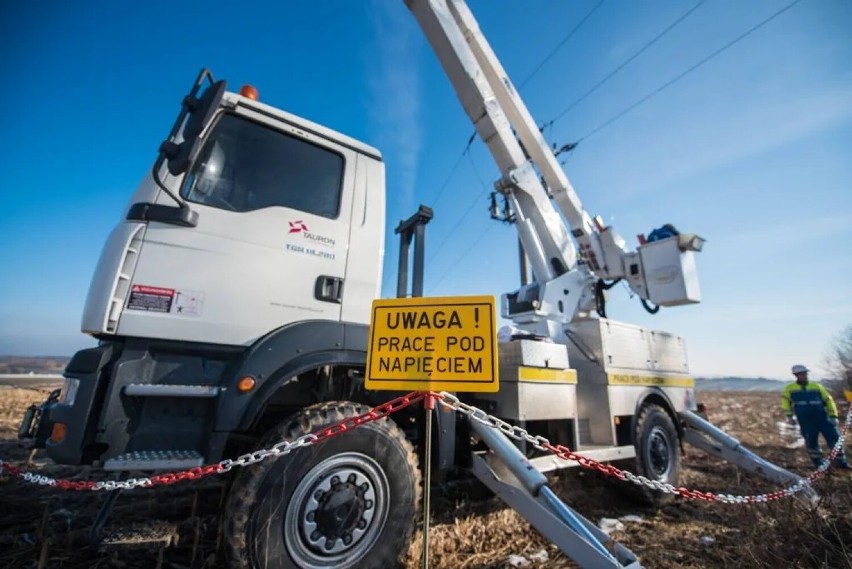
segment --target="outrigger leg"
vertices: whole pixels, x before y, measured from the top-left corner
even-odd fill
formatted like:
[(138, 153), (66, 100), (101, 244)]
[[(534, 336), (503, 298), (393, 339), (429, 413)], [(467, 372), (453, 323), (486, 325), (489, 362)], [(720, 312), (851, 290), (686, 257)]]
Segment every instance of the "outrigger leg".
[[(778, 484), (795, 485), (803, 481), (800, 477), (763, 459), (747, 449), (736, 439), (691, 411), (685, 411), (678, 414), (685, 426), (682, 440), (700, 449), (730, 462), (745, 470)], [(800, 491), (801, 497), (813, 503), (818, 499), (818, 495), (809, 484)]]
[(546, 538), (552, 542), (567, 556), (584, 568), (619, 568), (642, 569), (637, 559), (630, 550), (615, 542), (596, 526), (561, 501), (548, 486), (546, 477), (534, 467), (504, 434), (472, 420), (471, 428), (491, 450), (484, 455), (474, 454), (471, 469), (472, 473), (499, 497), (522, 516)]

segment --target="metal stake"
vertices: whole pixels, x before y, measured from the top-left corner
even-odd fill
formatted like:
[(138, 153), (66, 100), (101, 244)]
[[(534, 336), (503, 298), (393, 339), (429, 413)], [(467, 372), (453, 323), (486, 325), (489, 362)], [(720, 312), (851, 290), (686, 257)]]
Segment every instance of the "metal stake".
[(435, 398), (430, 392), (424, 399), (424, 407), (426, 411), (425, 425), (424, 488), (424, 496), (423, 500), (424, 506), (423, 552), (422, 565), (423, 569), (428, 569), (429, 565), (429, 530), (430, 508), (431, 472), (431, 449), (432, 427), (432, 415), (435, 408)]

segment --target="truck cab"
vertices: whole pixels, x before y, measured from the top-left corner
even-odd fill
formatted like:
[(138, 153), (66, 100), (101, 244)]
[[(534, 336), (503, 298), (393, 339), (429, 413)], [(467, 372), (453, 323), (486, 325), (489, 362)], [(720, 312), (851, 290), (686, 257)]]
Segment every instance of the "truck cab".
[(311, 319), (368, 323), (370, 301), (379, 293), (384, 242), (384, 165), (378, 150), (327, 128), (240, 95), (226, 92), (208, 125), (200, 135), (197, 153), (186, 171), (173, 175), (163, 165), (161, 179), (197, 216), (197, 225), (188, 228), (140, 212), (151, 204), (167, 207), (176, 205), (149, 174), (128, 202), (124, 217), (109, 238), (97, 268), (84, 311), (82, 326), (84, 333), (156, 338), (244, 346), (288, 322)]
[[(203, 69), (193, 86), (151, 172), (144, 177), (103, 248), (85, 303), (81, 329), (101, 341), (98, 347), (75, 354), (66, 371), (65, 387), (59, 401), (46, 412), (45, 420), (59, 425), (46, 443), (48, 455), (60, 463), (86, 464), (98, 461), (108, 468), (120, 469), (129, 456), (149, 458), (155, 467), (181, 467), (219, 459), (229, 432), (249, 428), (267, 406), (278, 382), (288, 381), (303, 368), (362, 362), (371, 301), (379, 294), (385, 234), (385, 173), (381, 155), (377, 149), (320, 125), (259, 102), (253, 87), (234, 94)], [(236, 381), (255, 382), (250, 394), (236, 390)], [(338, 355), (321, 358), (315, 354), (332, 351)], [(312, 363), (293, 363), (313, 357)]]

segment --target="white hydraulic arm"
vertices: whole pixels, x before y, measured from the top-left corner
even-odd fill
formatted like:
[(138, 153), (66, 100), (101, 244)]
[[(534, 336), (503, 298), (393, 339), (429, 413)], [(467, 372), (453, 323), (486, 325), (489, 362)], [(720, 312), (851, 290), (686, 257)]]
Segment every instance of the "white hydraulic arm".
[[(456, 91), (458, 97), (480, 136), (491, 152), (502, 174), (501, 189), (513, 205), (522, 244), (529, 258), (536, 280), (547, 282), (573, 268), (576, 263), (576, 252), (563, 223), (513, 131), (513, 126), (523, 141), (522, 129), (541, 138), (533, 121), (480, 32), (467, 6), (461, 2), (441, 0), (408, 0), (409, 7), (420, 24)], [(550, 152), (541, 140), (545, 152), (535, 144), (523, 143), (533, 158)], [(491, 64), (483, 66), (482, 57)]]
[(597, 260), (603, 256), (590, 216), (584, 209), (580, 200), (549, 146), (543, 138), (536, 123), (509, 79), (507, 74), (482, 33), (474, 17), (464, 2), (451, 1), (447, 6), (451, 13), (455, 13), (459, 29), (464, 36), (506, 116), (532, 161), (538, 168), (546, 184), (566, 218), (574, 235), (590, 264), (596, 270), (600, 268)]
[[(662, 305), (672, 305), (698, 301), (697, 279), (691, 253), (700, 249), (701, 239), (693, 235), (679, 235), (666, 254), (652, 257), (628, 250), (623, 239), (614, 230), (588, 214), (554, 155), (463, 0), (406, 0), (449, 78), (464, 108), (501, 170), (501, 178), (495, 185), (511, 204), (521, 242), (539, 286), (566, 291), (561, 299), (544, 291), (532, 305), (538, 314), (546, 318), (569, 321), (587, 304), (596, 280), (624, 278), (640, 297)], [(687, 294), (669, 291), (662, 295), (647, 282), (650, 277), (690, 288)], [(583, 262), (579, 264), (571, 236), (575, 239), (581, 250)], [(551, 196), (568, 222), (571, 235), (553, 204)], [(666, 275), (649, 275), (649, 270), (657, 271), (660, 267), (670, 269)], [(677, 275), (670, 272), (674, 265)]]

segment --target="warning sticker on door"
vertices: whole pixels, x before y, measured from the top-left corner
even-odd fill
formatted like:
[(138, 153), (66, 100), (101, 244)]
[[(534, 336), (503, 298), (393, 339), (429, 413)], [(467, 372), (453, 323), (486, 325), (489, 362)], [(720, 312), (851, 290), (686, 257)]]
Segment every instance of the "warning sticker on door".
[(134, 284), (131, 289), (127, 304), (127, 309), (154, 312), (175, 314), (185, 316), (201, 316), (204, 300), (204, 293), (199, 291), (183, 290)]
[(140, 285), (133, 285), (131, 291), (127, 306), (128, 309), (167, 313), (170, 312), (175, 293), (174, 289), (165, 288)]

